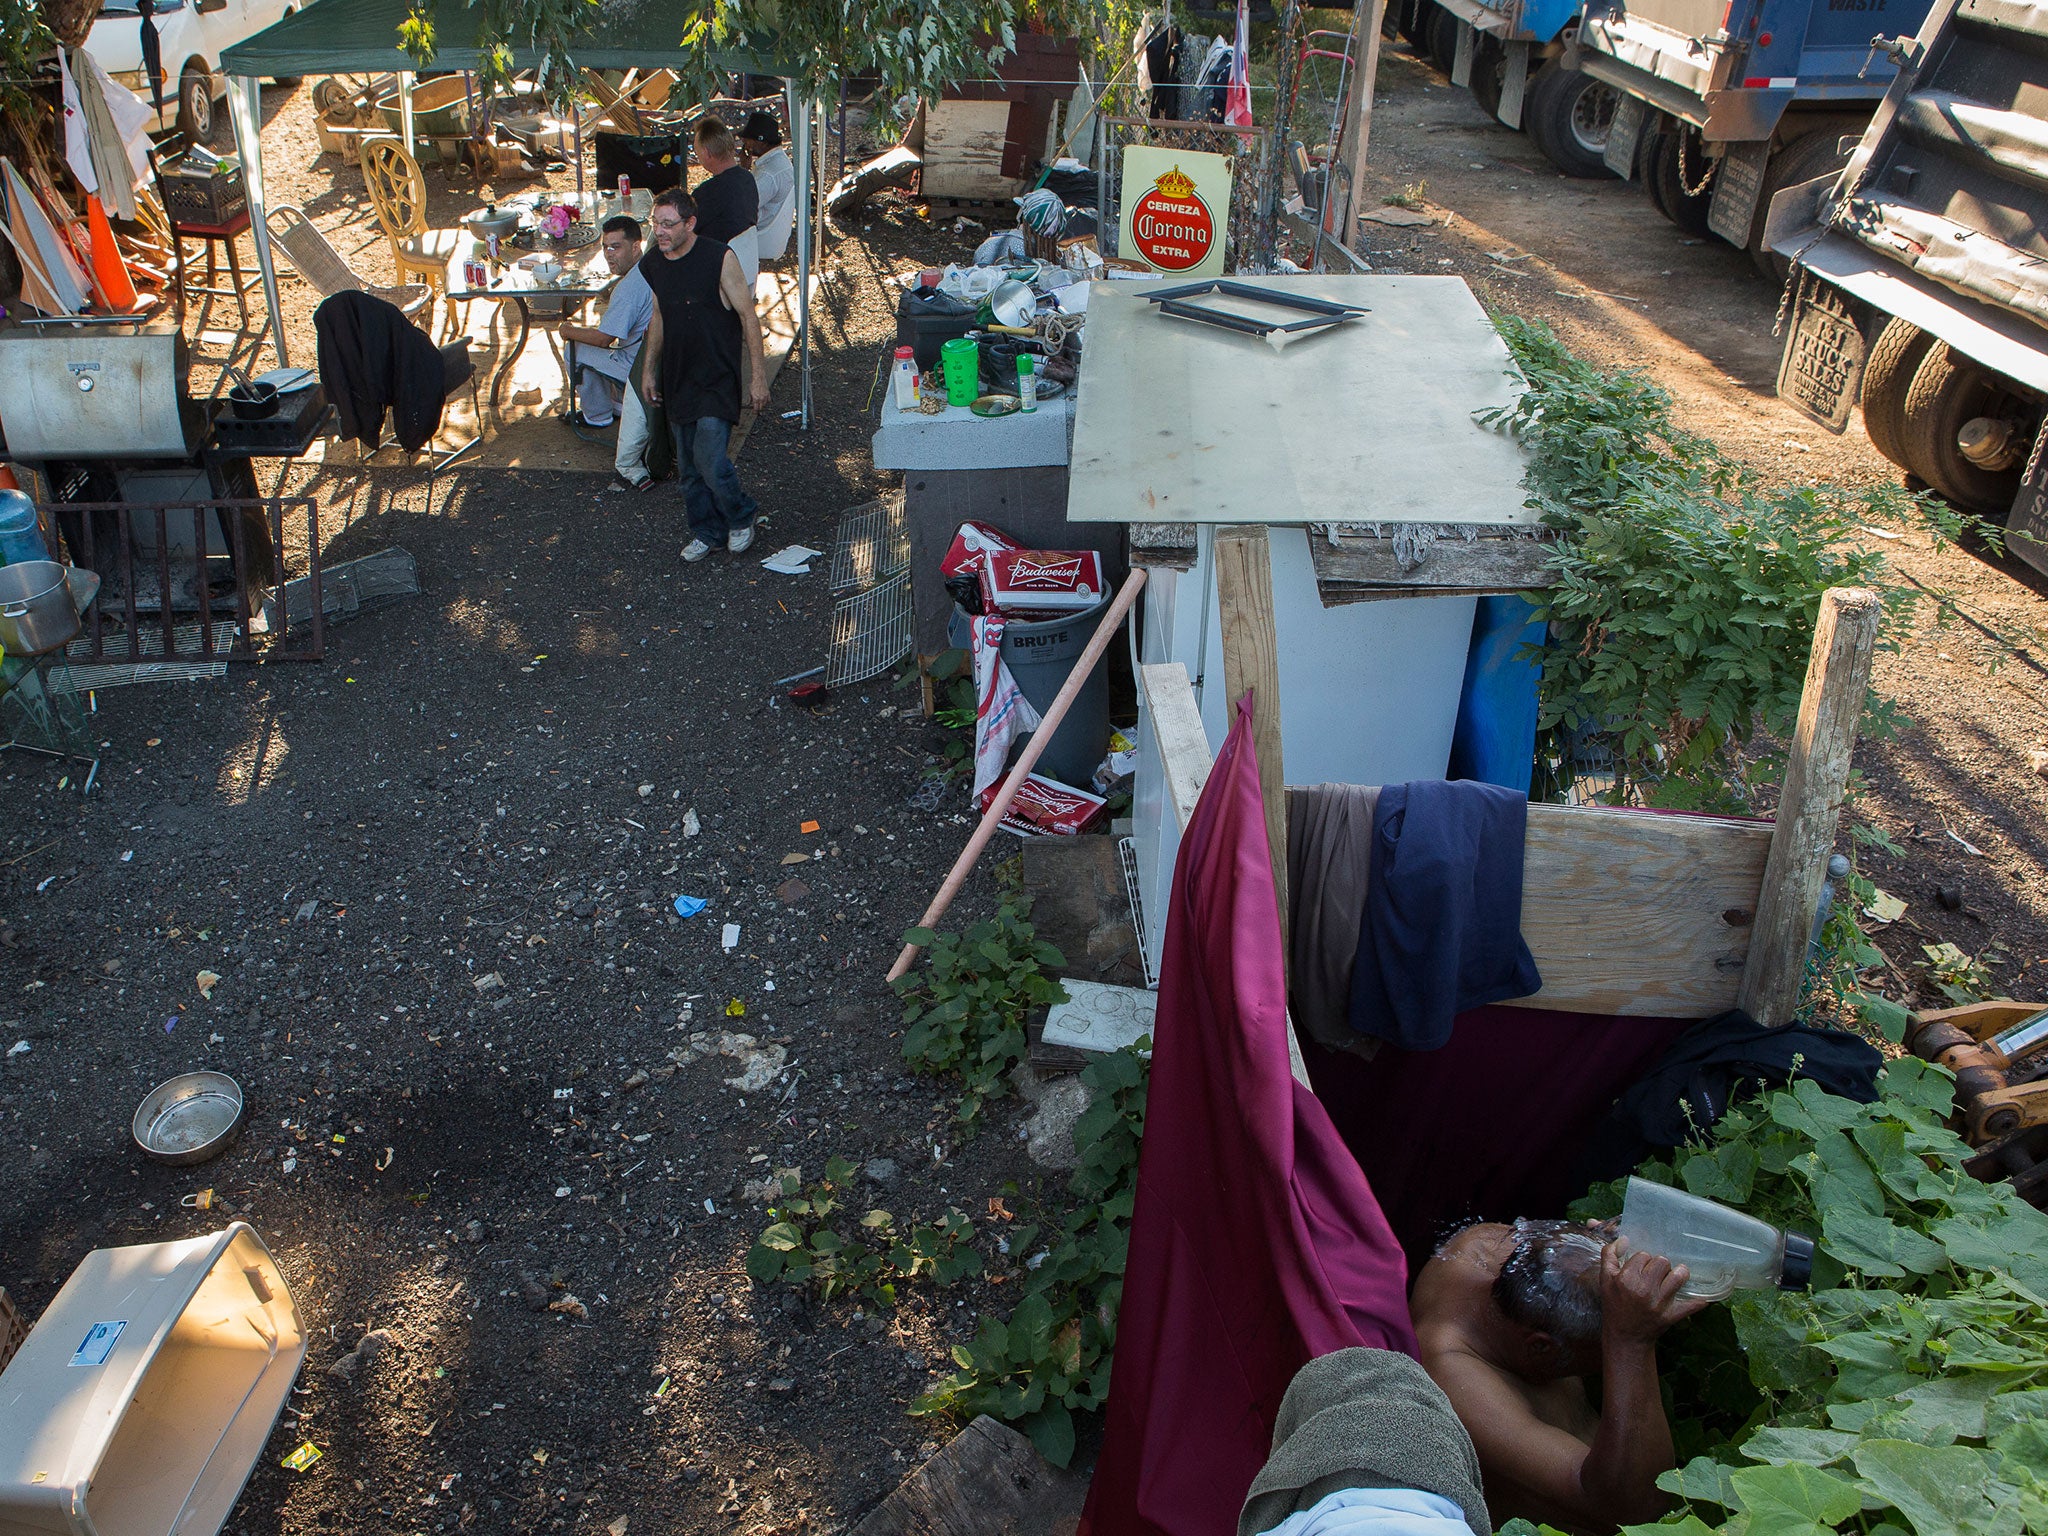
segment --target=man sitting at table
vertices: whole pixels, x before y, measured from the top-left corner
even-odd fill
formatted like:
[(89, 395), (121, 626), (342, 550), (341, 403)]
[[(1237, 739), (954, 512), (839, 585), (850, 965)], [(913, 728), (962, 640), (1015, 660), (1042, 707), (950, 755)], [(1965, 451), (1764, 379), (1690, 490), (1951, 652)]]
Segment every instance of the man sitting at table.
[(643, 459), (647, 437), (645, 414), (629, 383), (631, 367), (652, 315), (654, 295), (637, 267), (643, 253), (642, 226), (629, 215), (608, 218), (602, 229), (602, 258), (616, 280), (596, 326), (562, 324), (560, 334), (571, 346), (572, 371), (576, 389), (576, 407), (564, 419), (580, 433), (610, 430), (623, 414), (624, 424), (617, 447), (616, 466), (620, 478), (637, 488), (648, 481)]

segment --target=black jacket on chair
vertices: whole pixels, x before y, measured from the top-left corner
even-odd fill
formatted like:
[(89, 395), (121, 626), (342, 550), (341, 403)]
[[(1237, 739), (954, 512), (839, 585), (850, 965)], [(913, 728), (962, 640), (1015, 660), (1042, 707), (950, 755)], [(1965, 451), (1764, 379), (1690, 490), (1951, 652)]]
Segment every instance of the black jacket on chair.
[(326, 394), (338, 409), (341, 437), (359, 440), (373, 451), (380, 446), (386, 409), (392, 412), (394, 437), (407, 451), (418, 451), (439, 429), (446, 390), (444, 363), (431, 338), (391, 303), (364, 292), (348, 290), (326, 299), (315, 312), (318, 373)]

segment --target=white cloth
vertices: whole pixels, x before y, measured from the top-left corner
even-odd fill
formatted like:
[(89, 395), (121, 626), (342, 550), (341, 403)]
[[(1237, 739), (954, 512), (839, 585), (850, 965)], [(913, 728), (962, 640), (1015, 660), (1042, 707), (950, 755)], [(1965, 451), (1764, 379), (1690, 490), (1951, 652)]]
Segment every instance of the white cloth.
[(760, 268), (760, 263), (757, 226), (750, 226), (736, 234), (728, 244), (739, 263), (750, 294), (754, 291)]
[(759, 211), (757, 217), (757, 262), (772, 262), (780, 259), (787, 251), (794, 230), (796, 186), (793, 165), (786, 149), (778, 146), (759, 155), (752, 168), (759, 194)]
[(1458, 1505), (1436, 1494), (1408, 1489), (1348, 1488), (1332, 1492), (1309, 1509), (1296, 1512), (1261, 1536), (1474, 1536)]
[(1014, 737), (1036, 731), (1042, 719), (1025, 698), (1000, 654), (1000, 643), (1005, 621), (1000, 614), (973, 617), (970, 622), (971, 650), (977, 700), (974, 763), (973, 799), (984, 810), (1005, 770)]
[(150, 179), (149, 153), (152, 145), (150, 134), (156, 122), (156, 114), (148, 101), (114, 80), (91, 53), (76, 49), (73, 56), (83, 60), (104, 101), (127, 156), (131, 171), (131, 186), (137, 186)]
[(650, 477), (645, 462), (645, 452), (650, 439), (648, 418), (636, 391), (629, 387), (624, 392), (619, 408), (619, 424), (615, 452), (615, 471), (638, 487)]
[(60, 75), (66, 163), (86, 193), (98, 193), (100, 181), (92, 160), (89, 132), (82, 100), (65, 51), (60, 49), (58, 55)]

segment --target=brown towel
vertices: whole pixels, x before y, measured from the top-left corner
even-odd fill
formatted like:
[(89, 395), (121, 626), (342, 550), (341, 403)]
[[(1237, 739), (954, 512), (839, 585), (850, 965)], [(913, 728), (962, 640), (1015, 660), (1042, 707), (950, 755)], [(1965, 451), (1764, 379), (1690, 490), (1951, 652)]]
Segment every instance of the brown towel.
[(1311, 1361), (1298, 1372), (1285, 1394), (1276, 1421), (1270, 1458), (1252, 1483), (1237, 1525), (1238, 1536), (1255, 1536), (1344, 1488), (1405, 1488), (1435, 1494), (1459, 1506), (1474, 1534), (1486, 1536), (1495, 1529), (1483, 1497), (1476, 1450), (1447, 1398), (1418, 1362), (1403, 1353), (1352, 1347)]
[(1353, 966), (1359, 943), (1367, 886), (1377, 788), (1335, 783), (1287, 789), (1288, 885), (1291, 929), (1288, 973), (1291, 1017), (1318, 1044), (1370, 1057), (1378, 1049), (1378, 1040), (1350, 1028), (1349, 1017)]

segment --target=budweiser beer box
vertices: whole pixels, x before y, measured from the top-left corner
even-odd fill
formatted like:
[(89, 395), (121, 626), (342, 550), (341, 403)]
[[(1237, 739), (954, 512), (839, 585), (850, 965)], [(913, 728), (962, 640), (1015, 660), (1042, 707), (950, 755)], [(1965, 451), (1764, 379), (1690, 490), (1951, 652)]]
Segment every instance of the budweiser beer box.
[(984, 613), (982, 577), (988, 557), (993, 553), (1014, 550), (1017, 546), (1002, 532), (990, 525), (970, 520), (961, 523), (941, 565), (942, 582), (948, 592), (965, 612), (978, 616)]
[(1048, 835), (1077, 835), (1094, 830), (1105, 819), (1106, 799), (1032, 773), (1027, 776), (999, 825), (1024, 838)]
[(1104, 595), (1104, 579), (1099, 555), (1093, 551), (1057, 551), (1009, 549), (989, 553), (979, 571), (984, 606), (988, 609), (1018, 616), (1052, 617), (1093, 607)]

